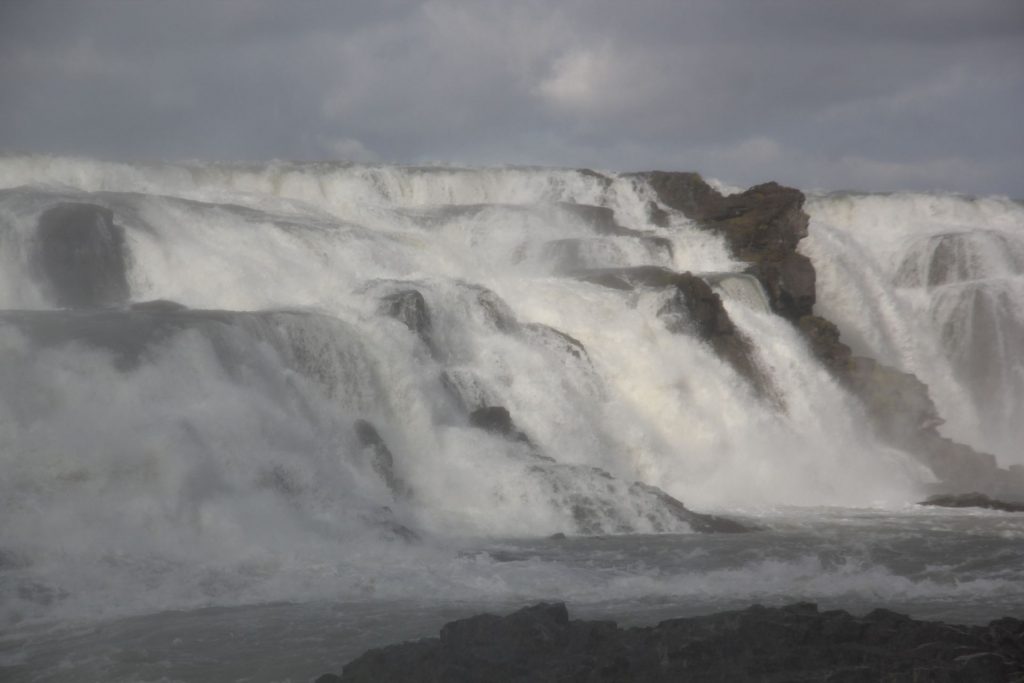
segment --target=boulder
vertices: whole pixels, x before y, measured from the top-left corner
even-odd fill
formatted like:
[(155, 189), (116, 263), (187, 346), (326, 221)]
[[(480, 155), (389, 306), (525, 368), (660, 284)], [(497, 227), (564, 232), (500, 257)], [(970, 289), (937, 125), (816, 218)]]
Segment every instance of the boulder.
[(115, 224), (112, 211), (104, 207), (81, 203), (62, 203), (48, 209), (40, 215), (37, 225), (34, 256), (34, 266), (55, 304), (63, 308), (105, 308), (121, 306), (129, 300), (130, 292), (127, 280), (128, 261), (126, 240), (123, 228)]
[(752, 187), (742, 193), (724, 196), (709, 185), (696, 173), (649, 172), (635, 175), (647, 182), (663, 205), (681, 212), (704, 228), (722, 235), (736, 258), (749, 264), (748, 271), (761, 281), (774, 311), (792, 322), (812, 313), (815, 294), (815, 275), (813, 266), (807, 258), (796, 251), (798, 242), (807, 235), (809, 218), (803, 210), (804, 196), (800, 191), (771, 182)]

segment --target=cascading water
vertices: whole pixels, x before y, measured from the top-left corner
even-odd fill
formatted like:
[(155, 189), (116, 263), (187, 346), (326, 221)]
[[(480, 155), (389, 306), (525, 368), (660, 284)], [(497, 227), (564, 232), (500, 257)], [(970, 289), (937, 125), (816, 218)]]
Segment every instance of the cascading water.
[[(730, 554), (732, 565), (700, 569), (695, 584), (680, 578), (690, 570), (655, 558), (596, 570), (586, 563), (462, 549), (501, 539), (557, 534), (689, 533), (697, 522), (678, 505), (763, 515), (778, 505), (898, 506), (917, 499), (931, 475), (906, 454), (875, 441), (859, 404), (815, 361), (794, 327), (771, 312), (764, 292), (720, 238), (670, 210), (665, 228), (649, 220), (655, 193), (635, 176), (548, 169), (467, 169), (315, 164), (136, 166), (44, 157), (0, 158), (0, 318), (0, 619), (13, 628), (206, 606), (313, 600), (511, 600), (534, 595), (634, 601), (667, 595), (743, 597), (795, 591), (816, 572), (821, 596), (857, 594), (856, 566), (792, 549), (759, 555)], [(813, 198), (811, 235), (802, 245), (819, 270), (819, 305), (857, 348), (926, 379), (953, 434), (1016, 463), (1009, 445), (1024, 441), (1012, 413), (1023, 405), (1020, 344), (1021, 206), (979, 199), (965, 227), (863, 217), (871, 205), (916, 216), (900, 196)], [(637, 266), (701, 274), (720, 296), (772, 390), (763, 396), (705, 342), (669, 329), (660, 315), (671, 292), (659, 287), (603, 287), (585, 274)], [(885, 584), (905, 570), (875, 566), (864, 584), (895, 599), (964, 592), (930, 575)], [(40, 227), (63, 213), (88, 215), (90, 258), (68, 249), (61, 229)], [(1003, 599), (1019, 585), (1005, 576), (982, 590)], [(932, 199), (958, 210), (967, 199)], [(68, 262), (93, 264), (68, 275)]]
[(1010, 199), (911, 194), (861, 196), (837, 194), (812, 197), (807, 209), (812, 218), (811, 234), (800, 246), (814, 260), (818, 274), (818, 309), (838, 325), (855, 350), (917, 375), (928, 385), (950, 436), (996, 455), (1004, 465), (1024, 464), (1024, 313), (1024, 205)]

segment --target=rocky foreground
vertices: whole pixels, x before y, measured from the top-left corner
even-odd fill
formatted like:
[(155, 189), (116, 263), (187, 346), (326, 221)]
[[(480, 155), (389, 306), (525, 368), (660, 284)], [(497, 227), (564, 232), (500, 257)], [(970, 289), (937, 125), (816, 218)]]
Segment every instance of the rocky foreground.
[(458, 683), (479, 682), (604, 682), (719, 681), (738, 682), (827, 681), (831, 683), (955, 681), (1004, 683), (1024, 680), (1024, 621), (1004, 617), (985, 626), (960, 626), (917, 620), (881, 608), (859, 618), (840, 610), (821, 612), (815, 604), (801, 603), (779, 608), (751, 607), (746, 610), (665, 621), (653, 627), (619, 628), (614, 622), (571, 620), (563, 603), (540, 603), (504, 617), (485, 614), (447, 623), (438, 637), (371, 650), (344, 666), (342, 675), (324, 674), (315, 683), (406, 682)]

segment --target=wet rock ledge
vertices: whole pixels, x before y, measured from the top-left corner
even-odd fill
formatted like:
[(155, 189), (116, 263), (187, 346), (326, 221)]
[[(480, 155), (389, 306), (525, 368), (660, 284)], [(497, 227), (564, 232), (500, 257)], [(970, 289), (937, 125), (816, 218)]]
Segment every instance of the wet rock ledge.
[(801, 603), (779, 608), (754, 606), (744, 610), (665, 621), (653, 627), (619, 628), (614, 622), (571, 620), (563, 603), (540, 603), (504, 617), (486, 614), (451, 622), (442, 627), (439, 637), (370, 650), (345, 666), (341, 676), (325, 673), (316, 683), (422, 682), (427, 683), (509, 682), (652, 683), (676, 681), (780, 682), (784, 681), (873, 682), (969, 681), (973, 683), (1024, 681), (1024, 621), (1004, 617), (985, 626), (959, 626), (916, 620), (881, 608), (859, 618), (841, 610), (820, 611), (815, 604)]

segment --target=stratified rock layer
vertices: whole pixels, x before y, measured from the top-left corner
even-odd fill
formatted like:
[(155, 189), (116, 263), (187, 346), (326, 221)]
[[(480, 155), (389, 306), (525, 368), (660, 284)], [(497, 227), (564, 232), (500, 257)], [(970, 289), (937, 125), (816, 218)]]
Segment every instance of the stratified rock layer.
[(683, 681), (762, 682), (809, 681), (857, 683), (937, 681), (974, 683), (1024, 681), (1024, 622), (1007, 617), (985, 626), (957, 626), (917, 620), (886, 610), (876, 610), (861, 618), (840, 610), (821, 612), (814, 604), (802, 603), (780, 608), (751, 607), (747, 610), (665, 621), (653, 627), (621, 629), (614, 622), (570, 620), (564, 603), (541, 603), (504, 617), (487, 614), (447, 623), (438, 637), (371, 650), (346, 665), (340, 680), (347, 683), (390, 681), (396, 683), (528, 682), (651, 683)]

